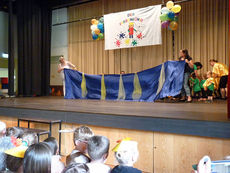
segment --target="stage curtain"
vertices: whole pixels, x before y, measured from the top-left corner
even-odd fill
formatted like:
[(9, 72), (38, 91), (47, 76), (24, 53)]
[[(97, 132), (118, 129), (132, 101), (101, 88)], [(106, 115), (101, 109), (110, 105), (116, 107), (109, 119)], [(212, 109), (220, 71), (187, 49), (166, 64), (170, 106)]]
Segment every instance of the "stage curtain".
[(49, 95), (50, 68), (50, 64), (51, 26), (51, 10), (47, 8), (46, 4), (43, 3), (46, 1), (32, 0), (17, 0), (17, 9), (18, 31), (18, 87), (19, 95), (26, 96)]
[[(125, 49), (106, 51), (104, 49), (104, 40), (94, 41), (91, 39), (90, 20), (83, 21), (69, 24), (69, 59), (76, 65), (78, 70), (85, 73), (94, 74), (116, 74), (125, 71), (126, 73), (135, 72), (150, 68), (160, 64), (168, 60), (174, 60), (178, 58), (179, 49), (187, 48), (195, 61), (201, 61), (204, 66), (202, 73), (212, 69), (211, 68), (208, 63), (209, 59), (218, 59), (221, 63), (229, 64), (228, 57), (228, 0), (192, 0), (192, 1), (181, 3), (182, 9), (179, 18), (179, 27), (177, 31), (175, 31), (175, 57), (173, 58), (172, 32), (164, 29), (162, 31), (163, 45), (141, 47), (129, 49)], [(100, 0), (95, 2), (84, 4), (77, 6), (69, 7), (68, 11), (69, 21), (96, 16), (109, 13), (144, 7), (152, 5), (161, 4), (161, 0), (110, 0)]]

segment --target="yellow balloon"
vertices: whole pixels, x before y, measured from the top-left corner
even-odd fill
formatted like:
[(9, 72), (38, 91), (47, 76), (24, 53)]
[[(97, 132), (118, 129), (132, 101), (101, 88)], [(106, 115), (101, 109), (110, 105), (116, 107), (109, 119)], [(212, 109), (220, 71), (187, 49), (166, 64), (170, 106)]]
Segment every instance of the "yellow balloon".
[(181, 6), (180, 5), (176, 5), (172, 7), (171, 11), (173, 11), (175, 13), (179, 13), (181, 10)]
[(171, 29), (171, 30), (175, 31), (178, 27), (178, 23), (174, 21), (172, 21), (169, 26)]
[(94, 32), (97, 36), (98, 35), (100, 34), (100, 30), (98, 28), (94, 30)]
[(173, 8), (174, 4), (174, 2), (173, 1), (169, 1), (166, 3), (166, 7), (169, 9)]

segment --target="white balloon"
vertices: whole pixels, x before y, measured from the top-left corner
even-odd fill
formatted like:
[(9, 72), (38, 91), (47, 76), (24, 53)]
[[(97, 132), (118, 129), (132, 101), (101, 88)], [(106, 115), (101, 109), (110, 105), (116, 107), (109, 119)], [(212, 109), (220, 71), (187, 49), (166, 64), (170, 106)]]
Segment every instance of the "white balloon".
[(163, 14), (166, 14), (170, 12), (170, 11), (167, 7), (163, 7), (161, 10), (162, 15)]
[(96, 28), (97, 30), (97, 25), (91, 25), (91, 27), (90, 27), (93, 32)]

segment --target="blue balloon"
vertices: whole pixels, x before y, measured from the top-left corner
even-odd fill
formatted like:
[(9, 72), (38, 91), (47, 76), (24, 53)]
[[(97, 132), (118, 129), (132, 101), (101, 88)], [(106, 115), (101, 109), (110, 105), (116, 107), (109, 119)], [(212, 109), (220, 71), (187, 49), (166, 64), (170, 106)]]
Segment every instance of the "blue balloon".
[(101, 23), (97, 23), (99, 24), (97, 26), (99, 30), (102, 30), (104, 27), (105, 26)]
[(168, 14), (168, 18), (172, 20), (174, 19), (175, 15), (175, 13), (173, 12), (169, 12)]
[(96, 40), (98, 37), (98, 35), (94, 34), (92, 36), (93, 40)]
[(100, 28), (100, 32), (103, 33), (104, 33), (104, 26), (101, 30)]

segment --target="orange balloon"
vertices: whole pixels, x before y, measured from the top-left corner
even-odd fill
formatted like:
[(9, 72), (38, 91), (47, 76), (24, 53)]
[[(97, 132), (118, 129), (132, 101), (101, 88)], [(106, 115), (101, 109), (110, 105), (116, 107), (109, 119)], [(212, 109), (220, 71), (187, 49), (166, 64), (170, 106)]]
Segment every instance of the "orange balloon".
[(97, 20), (96, 19), (92, 19), (91, 22), (92, 26), (94, 23), (95, 25)]
[(98, 35), (100, 34), (100, 30), (98, 28), (94, 30), (94, 32), (97, 36)]
[(170, 26), (171, 30), (175, 31), (178, 27), (178, 23), (174, 21), (170, 22), (169, 28)]

